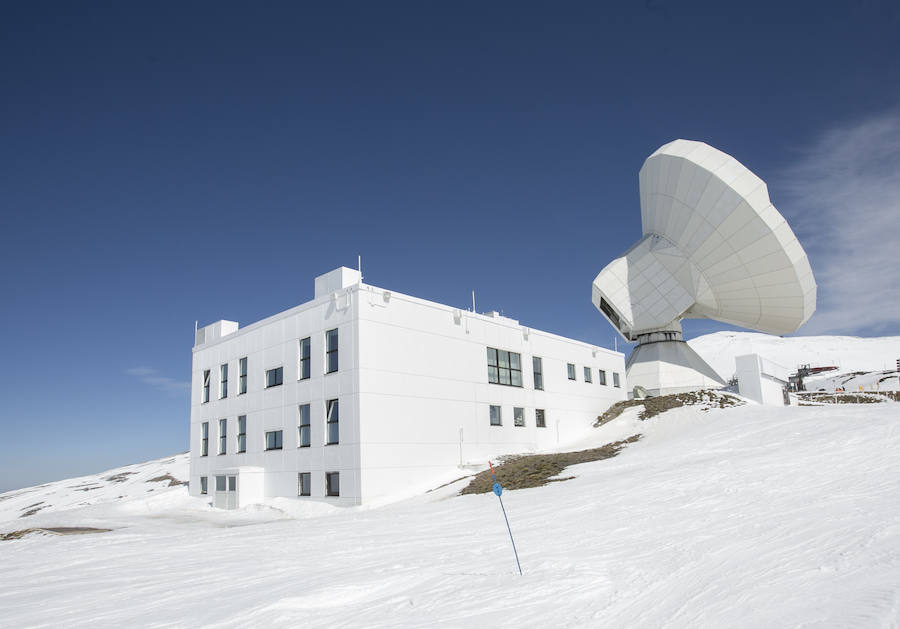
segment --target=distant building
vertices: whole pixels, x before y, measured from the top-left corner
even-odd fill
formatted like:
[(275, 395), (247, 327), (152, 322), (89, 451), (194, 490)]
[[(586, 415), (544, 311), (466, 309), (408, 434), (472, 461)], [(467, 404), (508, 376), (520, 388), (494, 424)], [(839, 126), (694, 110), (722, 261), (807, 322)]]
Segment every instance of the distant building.
[(739, 394), (760, 404), (782, 406), (791, 404), (787, 391), (789, 387), (789, 369), (757, 354), (748, 354), (735, 357), (736, 371)]
[(346, 505), (360, 504), (442, 479), (452, 468), (484, 463), (498, 454), (543, 450), (580, 436), (614, 402), (625, 399), (624, 356), (620, 353), (533, 329), (495, 313), (479, 314), (362, 284), (359, 272), (343, 267), (316, 278), (314, 300), (243, 328), (230, 321), (218, 321), (197, 331), (193, 353), (190, 437), (191, 457), (190, 494), (209, 494), (216, 506), (234, 508), (276, 497), (327, 500)]

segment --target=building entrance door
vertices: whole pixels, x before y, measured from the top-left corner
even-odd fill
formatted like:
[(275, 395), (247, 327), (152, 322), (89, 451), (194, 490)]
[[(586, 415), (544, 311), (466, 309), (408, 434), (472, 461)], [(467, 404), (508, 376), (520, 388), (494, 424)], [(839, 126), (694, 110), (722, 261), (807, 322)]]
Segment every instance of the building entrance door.
[(237, 492), (237, 479), (236, 475), (219, 475), (215, 477), (216, 485), (215, 490), (214, 503), (217, 508), (234, 509), (238, 507)]

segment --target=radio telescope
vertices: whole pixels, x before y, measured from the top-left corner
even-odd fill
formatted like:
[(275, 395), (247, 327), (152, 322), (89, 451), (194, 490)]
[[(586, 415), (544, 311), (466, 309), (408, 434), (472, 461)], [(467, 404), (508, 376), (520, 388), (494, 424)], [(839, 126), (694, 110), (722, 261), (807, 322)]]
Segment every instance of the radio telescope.
[(813, 314), (816, 304), (816, 284), (807, 256), (785, 219), (770, 202), (766, 184), (734, 158), (702, 142), (679, 139), (662, 146), (645, 160), (639, 174), (641, 214), (643, 237), (619, 257), (610, 262), (593, 280), (592, 302), (626, 340), (638, 342), (626, 364), (628, 387), (642, 386), (651, 396), (724, 386), (720, 376), (682, 340), (682, 318), (707, 318), (778, 335), (793, 332)]

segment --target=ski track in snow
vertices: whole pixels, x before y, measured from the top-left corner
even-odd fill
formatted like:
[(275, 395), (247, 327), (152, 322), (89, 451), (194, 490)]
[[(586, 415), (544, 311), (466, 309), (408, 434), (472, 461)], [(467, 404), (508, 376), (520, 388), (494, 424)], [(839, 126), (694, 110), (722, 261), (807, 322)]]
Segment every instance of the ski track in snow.
[[(519, 577), (498, 502), (493, 494), (456, 497), (461, 484), (383, 507), (339, 509), (320, 503), (293, 505), (292, 515), (271, 506), (224, 513), (188, 496), (185, 488), (145, 482), (167, 471), (183, 479), (186, 456), (142, 465), (141, 479), (101, 486), (91, 505), (77, 506), (72, 488), (120, 471), (0, 495), (0, 531), (35, 526), (106, 526), (113, 532), (78, 536), (31, 536), (0, 544), (0, 627), (488, 627), (898, 627), (900, 616), (900, 437), (898, 404), (774, 408), (755, 406), (704, 411), (688, 406), (640, 423), (635, 408), (592, 433), (582, 446), (604, 444), (638, 432), (645, 436), (615, 458), (567, 468), (574, 480), (502, 494), (525, 574)], [(21, 508), (49, 497), (66, 504), (20, 519)]]

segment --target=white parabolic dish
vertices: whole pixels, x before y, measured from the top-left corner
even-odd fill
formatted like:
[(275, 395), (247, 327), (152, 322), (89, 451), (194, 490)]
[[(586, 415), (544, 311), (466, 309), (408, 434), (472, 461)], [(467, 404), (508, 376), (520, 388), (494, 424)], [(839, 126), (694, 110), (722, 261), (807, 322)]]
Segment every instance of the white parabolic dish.
[[(671, 341), (682, 343), (676, 353), (684, 352), (680, 322), (681, 318), (708, 318), (777, 335), (793, 332), (814, 313), (816, 302), (816, 283), (806, 254), (789, 225), (770, 201), (766, 183), (732, 157), (704, 143), (680, 139), (664, 145), (647, 158), (639, 174), (643, 238), (622, 255), (611, 262), (594, 278), (592, 302), (627, 340), (640, 343), (629, 359), (629, 386), (639, 384), (658, 395), (664, 389), (687, 390), (713, 384), (706, 382), (668, 387), (662, 382), (632, 382), (632, 365), (643, 344)], [(664, 348), (653, 348), (657, 360), (668, 353)], [(674, 366), (697, 370), (687, 364)]]

